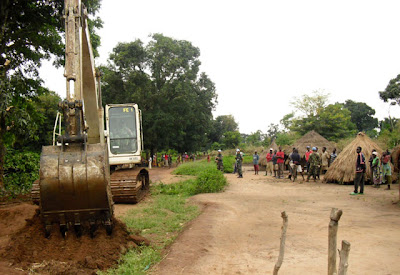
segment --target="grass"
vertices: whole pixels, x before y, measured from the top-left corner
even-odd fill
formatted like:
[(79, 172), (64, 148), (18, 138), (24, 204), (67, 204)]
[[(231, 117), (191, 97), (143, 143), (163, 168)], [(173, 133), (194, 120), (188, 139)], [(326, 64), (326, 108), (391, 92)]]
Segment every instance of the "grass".
[[(234, 169), (234, 165), (236, 160), (234, 155), (228, 155), (230, 156), (225, 156), (223, 157), (224, 171), (226, 173), (233, 173)], [(252, 155), (245, 155), (243, 158), (243, 164), (252, 164), (253, 162), (253, 160)]]
[(147, 270), (162, 259), (164, 249), (174, 241), (187, 223), (199, 215), (200, 212), (197, 206), (193, 205), (187, 204), (187, 199), (194, 194), (220, 191), (226, 186), (227, 182), (225, 178), (221, 172), (216, 170), (215, 164), (202, 161), (181, 164), (175, 171), (175, 174), (182, 175), (193, 175), (198, 177), (195, 179), (191, 179), (173, 184), (159, 184), (151, 186), (151, 200), (142, 203), (136, 208), (129, 211), (123, 218), (129, 230), (146, 238), (152, 241), (152, 246), (129, 250), (121, 259), (118, 266), (105, 272), (99, 272), (99, 274), (146, 274)]

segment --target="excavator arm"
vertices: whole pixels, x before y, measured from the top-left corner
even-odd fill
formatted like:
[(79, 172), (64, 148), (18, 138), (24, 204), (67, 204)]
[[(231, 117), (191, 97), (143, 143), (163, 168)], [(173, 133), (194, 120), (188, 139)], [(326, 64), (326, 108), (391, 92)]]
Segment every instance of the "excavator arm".
[(65, 73), (67, 89), (66, 100), (58, 104), (63, 114), (65, 134), (57, 138), (61, 146), (44, 146), (41, 153), (39, 186), (40, 202), (40, 214), (45, 226), (46, 236), (50, 236), (52, 224), (59, 224), (63, 236), (73, 226), (77, 235), (82, 234), (82, 228), (88, 225), (92, 235), (98, 225), (102, 224), (106, 227), (107, 233), (111, 234), (112, 229), (113, 204), (110, 186), (110, 177), (107, 148), (104, 135), (104, 114), (101, 102), (101, 98), (96, 83), (96, 75), (87, 22), (87, 12), (80, 0), (65, 0), (64, 16), (65, 20), (66, 50), (66, 56)]

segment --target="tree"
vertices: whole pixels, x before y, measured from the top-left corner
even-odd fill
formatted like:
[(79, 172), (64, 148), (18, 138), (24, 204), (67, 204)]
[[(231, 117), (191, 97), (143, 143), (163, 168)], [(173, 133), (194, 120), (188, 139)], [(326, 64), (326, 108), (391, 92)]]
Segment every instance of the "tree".
[(257, 132), (252, 132), (251, 134), (246, 137), (246, 144), (252, 145), (255, 146), (261, 146), (262, 143), (264, 139), (264, 134), (259, 130), (255, 131)]
[(312, 92), (312, 96), (305, 94), (301, 97), (299, 98), (295, 98), (295, 100), (291, 102), (291, 104), (294, 108), (294, 112), (300, 112), (303, 116), (310, 117), (317, 116), (321, 110), (322, 110), (326, 107), (328, 100), (329, 95), (324, 93), (324, 92), (317, 90), (316, 90)]
[[(1, 102), (0, 107), (0, 188), (3, 187), (4, 164), (5, 148), (10, 141), (8, 133), (13, 129), (30, 131), (30, 117), (25, 107), (40, 94), (42, 82), (39, 76), (38, 69), (43, 59), (55, 58), (55, 65), (60, 66), (63, 62), (64, 46), (62, 36), (64, 25), (62, 21), (63, 0), (52, 1), (44, 0), (31, 1), (27, 0), (2, 0), (0, 4), (0, 95)], [(93, 14), (100, 8), (100, 0), (86, 0), (89, 13)], [(101, 20), (97, 18), (90, 22), (91, 28), (101, 26)], [(95, 46), (99, 44), (99, 37), (93, 36)], [(10, 136), (16, 137), (16, 134)]]
[(375, 116), (375, 110), (369, 106), (365, 103), (359, 102), (355, 102), (351, 100), (347, 100), (344, 105), (344, 107), (348, 109), (351, 113), (351, 122), (355, 124), (359, 132), (368, 132), (378, 127), (378, 119), (373, 117), (374, 114)]
[(199, 149), (207, 143), (207, 139), (212, 131), (212, 111), (215, 107), (217, 97), (214, 84), (205, 73), (199, 73), (200, 59), (200, 50), (187, 41), (174, 39), (158, 34), (153, 34), (149, 43), (145, 45), (139, 40), (127, 43), (120, 43), (114, 48), (109, 60), (109, 65), (103, 68), (104, 75), (102, 88), (103, 92), (103, 100), (104, 104), (133, 102), (137, 103), (143, 112), (143, 125), (145, 146), (154, 152), (159, 149), (174, 149), (181, 152)]
[(348, 109), (344, 108), (343, 104), (338, 103), (334, 104), (331, 104), (319, 110), (317, 115), (311, 115), (306, 117), (298, 118), (293, 119), (293, 123), (290, 129), (303, 135), (312, 130), (317, 132), (329, 140), (336, 141), (340, 139), (354, 134), (356, 130), (355, 125), (351, 121), (351, 114)]
[(380, 98), (385, 102), (389, 102), (393, 105), (398, 104), (400, 105), (400, 74), (395, 78), (390, 80), (387, 86), (384, 91), (380, 91), (379, 94)]
[(223, 136), (222, 141), (224, 145), (224, 148), (230, 149), (235, 148), (240, 144), (241, 139), (241, 135), (239, 131), (227, 131), (229, 132), (225, 132)]
[(221, 141), (222, 137), (225, 132), (231, 132), (238, 131), (238, 123), (237, 123), (232, 115), (223, 115), (216, 117), (216, 119), (211, 122), (212, 126), (209, 135), (209, 139), (212, 143), (215, 142), (219, 143)]

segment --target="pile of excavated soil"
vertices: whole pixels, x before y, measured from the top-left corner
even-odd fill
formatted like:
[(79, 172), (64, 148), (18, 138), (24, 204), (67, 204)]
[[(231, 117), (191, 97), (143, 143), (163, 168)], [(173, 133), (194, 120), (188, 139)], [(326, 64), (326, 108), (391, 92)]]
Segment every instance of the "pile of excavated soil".
[[(100, 225), (96, 231), (93, 239), (85, 230), (82, 236), (78, 238), (73, 231), (67, 233), (64, 239), (59, 231), (59, 226), (54, 224), (51, 235), (48, 239), (44, 237), (44, 227), (40, 219), (38, 212), (30, 219), (26, 219), (26, 225), (10, 236), (9, 242), (0, 252), (1, 261), (7, 261), (12, 267), (22, 269), (26, 271), (30, 270), (42, 274), (93, 274), (97, 269), (104, 270), (116, 264), (121, 255), (128, 249), (142, 243), (149, 244), (149, 242), (143, 238), (130, 235), (125, 225), (118, 220), (114, 219), (114, 228), (111, 236), (108, 236), (104, 227)], [(7, 216), (5, 208), (0, 211), (0, 218)]]

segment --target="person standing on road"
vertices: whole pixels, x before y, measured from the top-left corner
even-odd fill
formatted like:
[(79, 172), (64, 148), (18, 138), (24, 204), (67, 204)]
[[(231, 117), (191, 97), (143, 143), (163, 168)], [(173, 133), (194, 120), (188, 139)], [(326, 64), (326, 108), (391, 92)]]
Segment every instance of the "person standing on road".
[(284, 153), (281, 149), (281, 147), (279, 147), (279, 151), (276, 153), (278, 169), (278, 178), (283, 178), (284, 161)]
[(236, 159), (236, 163), (238, 174), (239, 175), (238, 178), (243, 178), (242, 171), (242, 163), (243, 159), (242, 155), (239, 148), (238, 150), (237, 148), (237, 153), (235, 159)]
[(374, 152), (376, 152), (376, 151), (374, 148), (371, 153), (371, 155), (369, 159), (370, 173), (371, 183), (374, 183), (373, 178), (374, 180), (373, 173), (373, 166), (372, 168), (374, 158), (375, 158)]
[(217, 170), (221, 170), (219, 171), (223, 172), (223, 159), (222, 155), (221, 150), (218, 150), (218, 154), (216, 158), (217, 166)]
[(255, 174), (256, 175), (258, 175), (259, 167), (259, 154), (258, 156), (257, 152), (256, 150), (253, 156), (253, 163)]
[(306, 151), (305, 155), (306, 165), (307, 172), (309, 172), (310, 167), (309, 158), (312, 153), (311, 149), (310, 149), (311, 147), (310, 146), (306, 146)]
[[(361, 153), (362, 149), (359, 145), (356, 150), (357, 154), (356, 165), (356, 171), (354, 181), (354, 191), (349, 195), (357, 195), (357, 194), (363, 195), (364, 193), (364, 176), (366, 168), (365, 161), (365, 157), (363, 153)], [(358, 193), (358, 188), (360, 185), (360, 192)]]
[(391, 168), (390, 164), (391, 156), (389, 151), (387, 151), (383, 153), (382, 160), (382, 183), (385, 184), (386, 182), (387, 186), (386, 190), (390, 190), (390, 186), (392, 182), (392, 177)]
[(320, 174), (325, 174), (328, 169), (330, 157), (329, 153), (326, 151), (326, 147), (324, 147), (322, 148), (321, 161), (321, 165)]
[(266, 170), (266, 174), (265, 174), (267, 177), (268, 173), (269, 171), (270, 173), (271, 177), (274, 169), (274, 165), (272, 160), (273, 156), (273, 150), (271, 147), (269, 153), (267, 153), (266, 157), (267, 163)]
[(313, 153), (309, 155), (309, 162), (310, 166), (309, 167), (308, 174), (306, 182), (308, 182), (311, 176), (312, 174), (315, 183), (318, 173), (318, 168), (320, 164), (320, 157), (318, 153), (316, 152), (318, 148), (314, 147), (312, 149)]
[(273, 154), (272, 158), (274, 173), (274, 177), (278, 178), (277, 171), (278, 171), (277, 156), (277, 152), (278, 151), (274, 150), (274, 154)]
[(372, 169), (372, 180), (371, 180), (373, 183), (375, 188), (379, 188), (381, 183), (381, 169), (380, 160), (376, 151), (373, 151), (372, 154), (371, 171)]
[(148, 168), (151, 169), (152, 169), (152, 158), (150, 155), (148, 162)]
[(301, 164), (300, 165), (301, 158), (299, 154), (297, 149), (294, 149), (293, 153), (291, 155), (291, 166), (293, 181), (295, 181), (296, 177), (294, 176), (298, 173), (299, 173), (303, 176), (302, 177), (304, 181), (304, 173), (303, 175)]
[(172, 166), (172, 158), (170, 153), (168, 156), (168, 164), (169, 170)]

